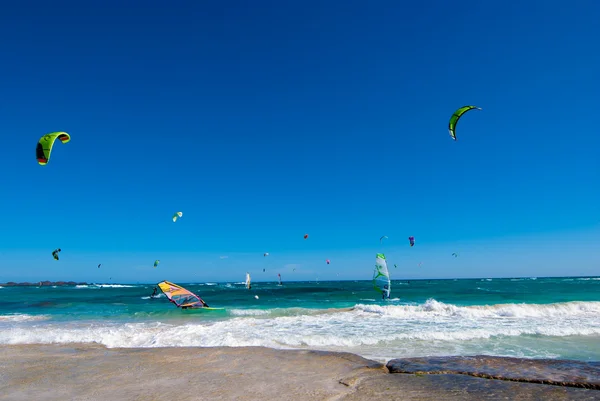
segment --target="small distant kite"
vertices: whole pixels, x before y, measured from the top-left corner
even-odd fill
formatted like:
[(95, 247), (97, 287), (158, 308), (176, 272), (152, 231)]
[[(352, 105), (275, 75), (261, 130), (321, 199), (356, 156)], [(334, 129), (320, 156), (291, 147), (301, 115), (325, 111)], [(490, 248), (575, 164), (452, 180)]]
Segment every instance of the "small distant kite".
[(385, 236), (380, 237), (380, 243), (382, 243), (383, 239), (388, 239), (388, 236), (384, 235)]
[(479, 107), (470, 105), (471, 106), (464, 106), (455, 111), (451, 117), (449, 123), (449, 133), (453, 140), (457, 140), (455, 131), (458, 120), (460, 119), (462, 115), (471, 110), (475, 109), (482, 110)]
[(182, 212), (176, 212), (173, 216), (172, 218), (173, 222), (176, 222), (178, 218), (181, 218), (182, 216)]
[(46, 165), (49, 161), (51, 153), (54, 143), (57, 138), (64, 144), (68, 143), (70, 140), (70, 135), (65, 132), (54, 132), (45, 135), (41, 137), (36, 147), (36, 158), (39, 165)]
[(305, 234), (303, 238), (306, 240), (309, 236), (308, 234)]
[(60, 250), (62, 249), (59, 248), (55, 249), (52, 253), (53, 258), (58, 261), (59, 259), (59, 255), (58, 253), (62, 251)]
[(101, 266), (101, 264), (97, 264), (99, 265), (96, 267), (100, 268)]
[(269, 254), (268, 252), (264, 253), (263, 257), (264, 256), (265, 257), (269, 256)]
[(397, 268), (397, 264), (394, 264), (394, 268)]
[(161, 260), (156, 260), (154, 263), (154, 268), (155, 268), (159, 265), (160, 261)]
[(453, 255), (455, 258), (459, 255), (456, 253), (452, 253), (452, 257)]
[(329, 266), (330, 263), (330, 260), (328, 259), (327, 258), (326, 262)]
[(410, 244), (411, 247), (414, 246), (415, 242), (414, 236), (410, 236), (408, 237)]

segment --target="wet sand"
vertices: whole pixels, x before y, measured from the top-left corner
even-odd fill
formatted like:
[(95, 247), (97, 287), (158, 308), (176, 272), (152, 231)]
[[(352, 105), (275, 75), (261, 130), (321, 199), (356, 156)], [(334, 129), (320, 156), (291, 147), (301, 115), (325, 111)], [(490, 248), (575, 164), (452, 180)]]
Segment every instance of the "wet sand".
[(418, 374), (390, 373), (384, 365), (347, 353), (334, 353), (313, 351), (277, 350), (259, 347), (227, 348), (182, 348), (108, 349), (99, 345), (20, 345), (0, 347), (0, 399), (7, 400), (256, 400), (264, 401), (311, 400), (346, 401), (367, 400), (372, 401), (445, 399), (451, 400), (600, 400), (600, 391), (589, 389), (491, 379), (459, 374)]

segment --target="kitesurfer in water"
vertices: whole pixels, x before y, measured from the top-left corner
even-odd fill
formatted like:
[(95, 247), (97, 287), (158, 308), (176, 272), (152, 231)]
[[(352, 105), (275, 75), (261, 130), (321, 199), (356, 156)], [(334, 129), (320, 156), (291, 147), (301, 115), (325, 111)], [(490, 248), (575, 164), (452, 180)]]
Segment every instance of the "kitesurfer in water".
[(157, 287), (154, 287), (153, 292), (151, 296), (151, 298), (155, 298), (157, 295)]

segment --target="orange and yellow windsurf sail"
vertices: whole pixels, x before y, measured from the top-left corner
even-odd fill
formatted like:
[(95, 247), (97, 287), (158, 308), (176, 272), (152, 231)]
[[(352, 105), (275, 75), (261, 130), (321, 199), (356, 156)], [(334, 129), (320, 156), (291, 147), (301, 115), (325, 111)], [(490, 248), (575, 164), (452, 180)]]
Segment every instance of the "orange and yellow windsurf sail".
[(162, 292), (166, 295), (168, 299), (178, 307), (186, 307), (198, 308), (207, 307), (206, 303), (197, 295), (186, 289), (176, 284), (167, 281), (163, 281), (157, 284)]

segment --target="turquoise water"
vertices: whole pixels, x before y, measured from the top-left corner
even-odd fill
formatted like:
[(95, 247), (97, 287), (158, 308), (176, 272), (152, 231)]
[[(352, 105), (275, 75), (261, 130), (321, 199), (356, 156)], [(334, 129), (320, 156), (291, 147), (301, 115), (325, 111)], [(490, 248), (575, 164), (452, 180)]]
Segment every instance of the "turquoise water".
[(93, 342), (112, 347), (207, 346), (264, 346), (276, 348), (305, 348), (353, 352), (377, 360), (408, 356), (482, 354), (527, 357), (566, 358), (584, 360), (600, 360), (600, 278), (526, 278), (519, 279), (420, 280), (393, 281), (391, 299), (383, 301), (373, 289), (370, 281), (314, 282), (254, 283), (250, 291), (241, 283), (178, 283), (201, 296), (212, 307), (223, 307), (225, 311), (194, 311), (178, 309), (164, 297), (150, 298), (154, 285), (98, 285), (59, 287), (0, 287), (0, 344), (20, 344)]

